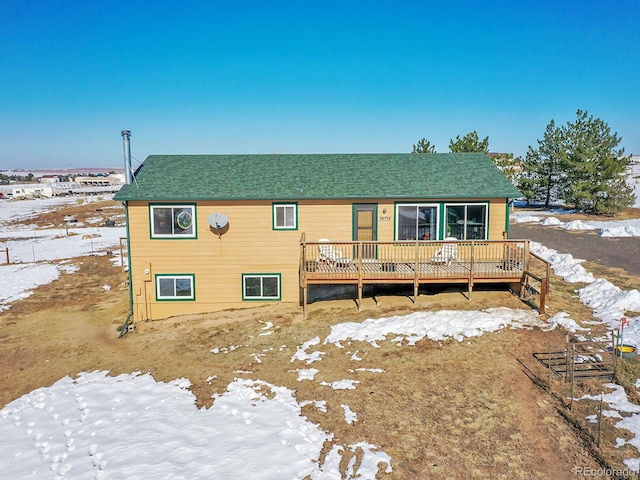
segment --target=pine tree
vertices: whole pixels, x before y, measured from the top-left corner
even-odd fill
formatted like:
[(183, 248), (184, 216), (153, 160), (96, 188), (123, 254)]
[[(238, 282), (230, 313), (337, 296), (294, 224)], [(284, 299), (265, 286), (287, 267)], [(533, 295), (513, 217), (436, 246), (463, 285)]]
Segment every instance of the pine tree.
[(436, 153), (436, 147), (423, 137), (418, 143), (413, 145), (412, 153)]
[(509, 180), (515, 185), (517, 185), (517, 181), (522, 160), (519, 156), (515, 158), (512, 153), (493, 153), (488, 155), (494, 163)]
[(556, 127), (554, 120), (552, 119), (546, 129), (542, 140), (538, 140), (538, 149), (529, 146), (526, 155), (520, 180), (518, 186), (528, 202), (535, 201), (542, 201), (547, 209), (553, 200), (556, 200), (561, 193), (565, 176), (563, 170), (565, 150), (565, 141), (563, 129)]
[(576, 122), (568, 122), (565, 128), (566, 141), (563, 168), (565, 175), (563, 195), (566, 202), (572, 204), (578, 209), (600, 214), (614, 214), (634, 204), (635, 199), (634, 191), (626, 182), (630, 156), (624, 156), (624, 149), (617, 149), (622, 139), (612, 132), (608, 124), (578, 109)]
[(480, 142), (477, 132), (474, 131), (467, 134), (461, 139), (460, 136), (456, 136), (456, 140), (451, 139), (449, 146), (451, 152), (455, 153), (476, 152), (489, 153), (489, 136), (486, 137)]

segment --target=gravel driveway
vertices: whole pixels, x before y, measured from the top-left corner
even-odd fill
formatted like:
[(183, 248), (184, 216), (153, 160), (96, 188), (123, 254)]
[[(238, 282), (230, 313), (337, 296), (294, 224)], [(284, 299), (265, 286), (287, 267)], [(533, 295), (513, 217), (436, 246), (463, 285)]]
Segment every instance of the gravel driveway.
[(628, 274), (640, 276), (640, 237), (627, 237), (613, 238), (601, 237), (594, 231), (569, 231), (555, 227), (547, 226), (520, 224), (510, 224), (509, 239), (529, 239), (542, 244), (561, 253), (570, 253), (574, 258), (582, 259), (605, 266), (624, 269)]

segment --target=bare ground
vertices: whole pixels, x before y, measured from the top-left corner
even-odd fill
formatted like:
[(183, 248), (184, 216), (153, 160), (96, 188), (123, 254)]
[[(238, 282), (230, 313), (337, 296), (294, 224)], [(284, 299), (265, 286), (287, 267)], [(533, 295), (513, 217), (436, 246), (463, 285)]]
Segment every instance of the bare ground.
[[(138, 324), (136, 330), (118, 339), (118, 329), (128, 312), (126, 274), (102, 255), (75, 259), (81, 271), (61, 277), (0, 315), (0, 356), (1, 406), (38, 387), (50, 385), (64, 376), (92, 370), (109, 370), (112, 375), (149, 370), (158, 381), (188, 377), (199, 406), (211, 406), (213, 393), (221, 393), (235, 377), (257, 378), (294, 389), (299, 401), (325, 399), (329, 410), (325, 413), (307, 405), (302, 413), (335, 436), (333, 443), (345, 444), (364, 440), (382, 447), (392, 458), (393, 474), (378, 477), (403, 479), (442, 478), (574, 479), (576, 467), (622, 466), (621, 458), (628, 450), (614, 448), (616, 435), (621, 435), (609, 425), (599, 449), (584, 416), (593, 413), (594, 405), (583, 401), (568, 409), (566, 383), (547, 379), (547, 373), (534, 361), (531, 353), (564, 343), (563, 331), (509, 330), (459, 342), (422, 340), (412, 347), (382, 342), (379, 349), (358, 341), (341, 349), (331, 344), (319, 346), (327, 354), (312, 366), (320, 370), (315, 380), (298, 382), (294, 369), (309, 366), (289, 360), (300, 344), (316, 336), (327, 337), (331, 324), (406, 313), (417, 310), (474, 309), (501, 306), (526, 309), (527, 305), (507, 291), (474, 293), (470, 302), (459, 291), (420, 296), (416, 305), (405, 297), (390, 296), (366, 301), (359, 313), (351, 300), (312, 303), (307, 320), (303, 320), (299, 306), (286, 304), (179, 317)], [(549, 299), (549, 311), (567, 310), (575, 319), (588, 319), (589, 313), (555, 277)], [(319, 383), (347, 378), (359, 380), (356, 390), (334, 390)], [(359, 415), (356, 425), (347, 425), (341, 404), (347, 404)], [(265, 322), (273, 322), (274, 335), (261, 336)], [(637, 365), (628, 363), (627, 381), (632, 383), (636, 372)], [(211, 348), (238, 347), (229, 353), (211, 353)], [(349, 371), (356, 368), (382, 368), (386, 372)], [(589, 392), (602, 390), (600, 384), (580, 386)], [(363, 361), (350, 360), (356, 350)]]
[(515, 224), (510, 227), (510, 236), (517, 239), (526, 238), (537, 242), (563, 253), (570, 253), (575, 258), (582, 259), (609, 267), (621, 269), (632, 275), (640, 275), (640, 237), (625, 237), (613, 238), (601, 237), (594, 231), (568, 231), (555, 227), (542, 227), (535, 225)]

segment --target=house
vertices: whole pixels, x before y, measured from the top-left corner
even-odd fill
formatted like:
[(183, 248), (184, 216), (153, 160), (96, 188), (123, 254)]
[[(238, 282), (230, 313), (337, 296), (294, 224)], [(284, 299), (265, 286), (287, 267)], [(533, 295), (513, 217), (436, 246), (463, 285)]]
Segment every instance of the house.
[(55, 183), (60, 182), (60, 177), (57, 175), (47, 174), (49, 175), (43, 175), (39, 178), (39, 182), (42, 183)]
[[(358, 284), (361, 299), (363, 283), (413, 283), (416, 289), (421, 282), (468, 282), (470, 291), (475, 281), (502, 281), (505, 251), (516, 252), (508, 266), (518, 265), (517, 272), (505, 274), (512, 281), (519, 281), (523, 271), (523, 246), (507, 244), (510, 200), (521, 195), (487, 156), (478, 152), (449, 154), (322, 154), (272, 155), (149, 155), (130, 181), (113, 197), (126, 205), (131, 307), (134, 321), (252, 306), (261, 302), (295, 302), (306, 307), (309, 284)], [(429, 262), (453, 240), (457, 241), (455, 253), (468, 262)], [(473, 269), (490, 256), (492, 268), (484, 275)], [(321, 254), (329, 249), (340, 251), (334, 259)], [(431, 273), (419, 273), (427, 263)]]
[(103, 174), (99, 174), (95, 176), (79, 176), (74, 179), (74, 182), (83, 186), (98, 186), (102, 187), (119, 186), (125, 183), (125, 176), (122, 174), (110, 174), (106, 176)]
[(35, 187), (31, 186), (20, 186), (22, 187), (13, 188), (11, 194), (14, 199), (20, 199), (45, 198), (50, 198), (54, 196), (52, 186), (39, 186)]

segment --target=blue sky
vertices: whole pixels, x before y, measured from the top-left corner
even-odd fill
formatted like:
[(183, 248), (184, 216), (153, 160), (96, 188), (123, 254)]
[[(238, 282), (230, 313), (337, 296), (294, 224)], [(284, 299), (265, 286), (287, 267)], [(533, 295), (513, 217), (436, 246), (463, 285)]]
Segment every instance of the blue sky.
[(449, 140), (474, 130), (490, 139), (490, 150), (524, 155), (529, 144), (536, 146), (551, 118), (559, 124), (574, 120), (578, 108), (604, 120), (621, 137), (626, 153), (640, 154), (640, 3), (633, 1), (414, 1), (227, 1), (190, 2), (138, 1), (125, 2), (42, 0), (0, 0), (0, 168), (122, 167), (122, 129), (132, 130), (131, 152), (140, 162), (150, 154), (191, 153), (320, 153), (407, 152), (424, 136), (441, 152), (448, 152)]

